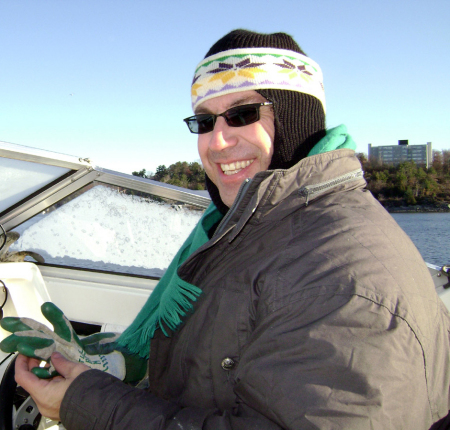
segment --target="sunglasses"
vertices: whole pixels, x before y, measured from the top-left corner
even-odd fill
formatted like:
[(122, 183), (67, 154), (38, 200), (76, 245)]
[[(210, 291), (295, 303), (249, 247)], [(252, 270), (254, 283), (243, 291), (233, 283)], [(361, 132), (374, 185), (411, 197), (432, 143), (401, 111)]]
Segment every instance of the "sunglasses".
[(263, 103), (258, 103), (243, 105), (231, 108), (224, 112), (218, 115), (212, 114), (201, 114), (192, 116), (184, 119), (191, 133), (198, 134), (208, 133), (213, 131), (215, 123), (218, 117), (223, 117), (229, 127), (242, 127), (259, 121), (260, 117), (260, 107), (272, 105), (272, 102), (265, 102)]

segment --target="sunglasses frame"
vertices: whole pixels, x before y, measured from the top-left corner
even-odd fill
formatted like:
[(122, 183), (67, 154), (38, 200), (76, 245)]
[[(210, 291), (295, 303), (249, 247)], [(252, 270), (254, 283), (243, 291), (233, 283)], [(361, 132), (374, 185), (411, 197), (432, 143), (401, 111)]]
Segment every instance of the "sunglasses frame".
[[(183, 120), (187, 125), (191, 133), (196, 134), (205, 134), (213, 131), (216, 122), (218, 117), (223, 117), (229, 127), (240, 127), (252, 124), (260, 120), (260, 107), (265, 106), (270, 106), (274, 104), (271, 102), (263, 102), (261, 103), (254, 103), (241, 105), (230, 108), (220, 114), (200, 114), (188, 117)], [(229, 123), (229, 118), (227, 118), (227, 114), (231, 111), (239, 111), (239, 109), (243, 108), (245, 109), (247, 107), (255, 107), (257, 115), (255, 120), (241, 125), (233, 125)], [(203, 119), (208, 119), (212, 118), (213, 121), (211, 130), (208, 131), (196, 132), (191, 129), (190, 124), (191, 121), (197, 120), (199, 117), (203, 117)]]

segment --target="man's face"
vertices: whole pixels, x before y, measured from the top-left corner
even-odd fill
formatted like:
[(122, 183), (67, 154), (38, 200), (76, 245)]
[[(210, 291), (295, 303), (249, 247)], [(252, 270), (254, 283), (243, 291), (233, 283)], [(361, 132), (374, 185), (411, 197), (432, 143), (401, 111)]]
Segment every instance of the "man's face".
[[(260, 110), (260, 120), (252, 124), (241, 127), (229, 127), (223, 117), (218, 117), (215, 124), (214, 130), (208, 133), (198, 135), (198, 148), (204, 169), (211, 180), (218, 188), (222, 201), (229, 207), (233, 204), (241, 184), (247, 178), (251, 178), (258, 172), (267, 170), (270, 164), (273, 153), (273, 143), (275, 131), (273, 110), (271, 106), (262, 106)], [(201, 103), (196, 109), (195, 114), (206, 113), (220, 114), (232, 107), (254, 103), (266, 102), (267, 100), (255, 91), (244, 91), (214, 98)]]

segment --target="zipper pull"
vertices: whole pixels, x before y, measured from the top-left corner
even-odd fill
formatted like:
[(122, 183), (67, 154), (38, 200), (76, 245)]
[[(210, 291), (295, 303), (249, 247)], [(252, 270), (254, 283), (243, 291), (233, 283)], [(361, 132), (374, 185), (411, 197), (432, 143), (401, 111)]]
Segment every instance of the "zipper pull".
[(309, 190), (307, 188), (303, 188), (299, 190), (299, 195), (303, 197), (306, 197), (305, 206), (308, 206), (309, 202), (309, 198), (310, 194)]

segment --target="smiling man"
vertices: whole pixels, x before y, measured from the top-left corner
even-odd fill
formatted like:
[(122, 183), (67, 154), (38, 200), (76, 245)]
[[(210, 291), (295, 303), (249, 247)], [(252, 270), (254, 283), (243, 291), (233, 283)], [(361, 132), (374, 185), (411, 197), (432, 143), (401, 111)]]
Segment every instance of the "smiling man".
[[(91, 357), (88, 362), (115, 363), (116, 372), (91, 369), (53, 354), (52, 363), (61, 376), (41, 381), (31, 370), (38, 361), (19, 355), (16, 380), (33, 395), (42, 413), (61, 420), (67, 429), (118, 429), (269, 430), (282, 429), (427, 430), (448, 414), (450, 373), (449, 344), (450, 317), (436, 293), (426, 266), (412, 242), (366, 189), (361, 166), (354, 153), (355, 145), (344, 126), (325, 130), (325, 101), (321, 69), (286, 33), (263, 34), (237, 29), (215, 43), (195, 70), (191, 92), (194, 115), (185, 119), (190, 131), (198, 135), (198, 148), (207, 176), (207, 186), (213, 202), (175, 258), (135, 321), (121, 337), (83, 343), (59, 320), (59, 337), (47, 333), (46, 343), (60, 351), (61, 336), (75, 346), (73, 356)], [(18, 333), (1, 347), (12, 349), (28, 326), (22, 321), (2, 322), (2, 326)], [(142, 362), (148, 362), (148, 390), (135, 389), (121, 381), (140, 380)], [(32, 357), (38, 341), (32, 339), (33, 331), (28, 331), (29, 345), (18, 349)], [(48, 316), (63, 314), (48, 304)], [(98, 360), (84, 353), (83, 348), (101, 355)], [(432, 429), (444, 428), (442, 421)]]
[[(273, 143), (275, 132), (272, 104), (255, 91), (244, 91), (220, 96), (203, 102), (196, 110), (196, 116), (187, 119), (188, 124), (198, 123), (197, 117), (202, 121), (208, 121), (214, 128), (210, 131), (205, 133), (206, 129), (198, 128), (197, 132), (201, 130), (198, 140), (198, 150), (206, 173), (212, 182), (217, 186), (221, 199), (229, 208), (233, 203), (240, 187), (244, 180), (253, 177), (257, 173), (268, 169), (273, 155)], [(256, 121), (243, 127), (234, 127), (229, 125), (230, 121), (242, 121), (243, 115), (252, 115)], [(247, 109), (250, 113), (242, 113), (243, 109)], [(221, 116), (215, 116), (211, 119), (210, 114)]]

